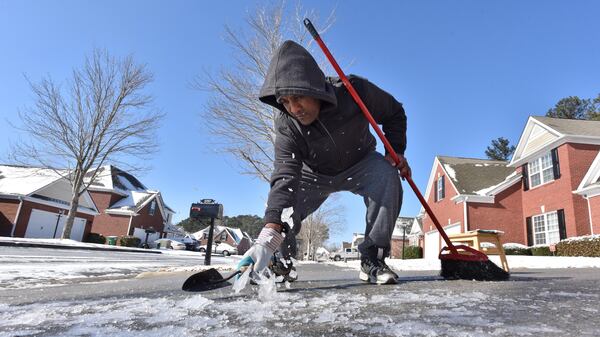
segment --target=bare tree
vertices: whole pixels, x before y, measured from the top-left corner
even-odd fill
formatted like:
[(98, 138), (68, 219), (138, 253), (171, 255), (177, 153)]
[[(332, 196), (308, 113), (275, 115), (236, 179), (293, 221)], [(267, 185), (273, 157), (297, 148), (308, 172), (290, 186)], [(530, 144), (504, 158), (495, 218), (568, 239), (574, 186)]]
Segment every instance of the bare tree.
[(329, 239), (330, 234), (338, 233), (342, 231), (344, 227), (344, 207), (340, 205), (338, 201), (339, 195), (333, 194), (322, 206), (306, 218), (302, 223), (301, 229), (297, 237), (302, 242), (303, 246), (298, 250), (305, 255), (305, 259), (315, 259), (317, 249), (323, 245), (325, 241)]
[[(247, 17), (245, 22), (247, 27), (242, 31), (236, 30), (229, 26), (225, 26), (225, 39), (232, 49), (234, 57), (234, 66), (228, 69), (223, 69), (217, 75), (206, 71), (204, 75), (196, 77), (193, 82), (194, 87), (201, 90), (207, 90), (212, 94), (206, 105), (203, 115), (203, 120), (215, 138), (217, 147), (224, 153), (230, 154), (238, 163), (243, 174), (247, 174), (268, 182), (273, 168), (274, 123), (275, 109), (262, 103), (258, 99), (259, 91), (267, 71), (270, 60), (274, 52), (285, 39), (292, 39), (311, 50), (312, 39), (304, 27), (302, 21), (306, 17), (310, 17), (312, 21), (319, 22), (315, 11), (305, 11), (299, 4), (293, 9), (289, 9), (283, 1), (278, 5), (261, 7)], [(317, 27), (330, 27), (333, 21), (333, 10), (325, 24), (317, 24)]]
[(11, 158), (18, 163), (51, 168), (72, 183), (72, 194), (68, 216), (61, 237), (69, 238), (81, 195), (96, 178), (97, 168), (108, 162), (123, 164), (135, 169), (135, 165), (127, 165), (131, 157), (146, 158), (158, 148), (154, 135), (164, 114), (151, 109), (152, 96), (144, 93), (144, 89), (152, 80), (152, 75), (145, 66), (136, 64), (131, 56), (121, 59), (111, 57), (106, 51), (95, 50), (80, 69), (74, 69), (66, 91), (48, 76), (37, 83), (28, 80), (34, 95), (35, 104), (19, 114), (22, 124), (19, 128), (30, 136), (30, 142), (14, 144), (11, 153)]

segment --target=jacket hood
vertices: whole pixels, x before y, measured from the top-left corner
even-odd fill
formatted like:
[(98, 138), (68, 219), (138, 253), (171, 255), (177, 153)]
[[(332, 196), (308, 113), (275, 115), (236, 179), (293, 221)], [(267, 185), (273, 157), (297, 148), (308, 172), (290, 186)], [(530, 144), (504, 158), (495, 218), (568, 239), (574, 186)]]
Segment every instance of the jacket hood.
[(283, 105), (277, 103), (277, 96), (286, 95), (301, 95), (314, 97), (322, 101), (322, 106), (321, 110), (337, 106), (337, 101), (333, 87), (326, 79), (323, 73), (314, 59), (307, 50), (295, 42), (287, 40), (277, 50), (272, 58), (262, 87), (259, 94), (259, 99), (265, 103), (275, 107), (284, 112), (286, 111)]

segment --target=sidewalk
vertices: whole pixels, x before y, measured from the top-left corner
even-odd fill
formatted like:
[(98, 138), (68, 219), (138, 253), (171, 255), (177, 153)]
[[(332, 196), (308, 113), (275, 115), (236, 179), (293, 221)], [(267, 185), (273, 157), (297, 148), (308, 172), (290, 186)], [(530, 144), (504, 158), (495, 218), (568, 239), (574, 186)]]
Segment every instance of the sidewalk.
[(24, 238), (0, 237), (0, 246), (29, 247), (61, 249), (89, 250), (106, 251), (132, 252), (137, 253), (141, 253), (162, 254), (161, 250), (129, 247), (114, 246), (105, 244), (86, 243), (68, 239), (42, 239)]

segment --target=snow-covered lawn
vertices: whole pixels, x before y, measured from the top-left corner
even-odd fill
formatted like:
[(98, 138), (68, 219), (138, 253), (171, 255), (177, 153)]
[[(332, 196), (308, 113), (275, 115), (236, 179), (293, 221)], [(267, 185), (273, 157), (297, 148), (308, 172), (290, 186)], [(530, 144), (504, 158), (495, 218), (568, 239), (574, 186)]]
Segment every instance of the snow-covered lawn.
[[(109, 252), (85, 252), (77, 250), (62, 251), (60, 255), (47, 256), (49, 249), (39, 248), (19, 248), (20, 250), (27, 249), (28, 255), (0, 255), (0, 289), (13, 289), (38, 288), (84, 282), (95, 282), (134, 277), (141, 273), (158, 271), (176, 267), (185, 268), (203, 268), (204, 255), (197, 252), (165, 250), (160, 254), (120, 253), (116, 255)], [(237, 256), (228, 257), (212, 256), (212, 262), (216, 264), (233, 267), (241, 257)]]
[(75, 247), (80, 248), (109, 249), (117, 251), (137, 250), (144, 251), (144, 249), (131, 247), (111, 246), (104, 244), (98, 244), (82, 242), (68, 239), (44, 239), (28, 238), (6, 237), (0, 237), (0, 242), (5, 242), (9, 243), (22, 244), (44, 245), (60, 247), (63, 246), (75, 248)]
[[(596, 257), (576, 257), (542, 256), (529, 256), (507, 255), (507, 261), (510, 269), (545, 269), (568, 268), (600, 268), (600, 258)], [(412, 259), (408, 260), (394, 259), (387, 259), (386, 261), (391, 268), (400, 271), (440, 270), (441, 266), (439, 259)], [(360, 261), (356, 260), (352, 260), (347, 262), (327, 262), (337, 266), (351, 268), (358, 270), (360, 269)], [(495, 255), (489, 255), (490, 260), (501, 267), (499, 256)]]

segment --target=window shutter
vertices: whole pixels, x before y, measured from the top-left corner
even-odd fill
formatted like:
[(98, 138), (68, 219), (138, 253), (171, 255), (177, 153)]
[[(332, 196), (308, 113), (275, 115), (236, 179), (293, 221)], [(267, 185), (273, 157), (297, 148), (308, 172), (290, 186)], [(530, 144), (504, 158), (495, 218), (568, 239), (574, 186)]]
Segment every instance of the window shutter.
[(434, 192), (434, 202), (437, 202), (438, 200), (438, 181), (439, 179), (434, 181), (434, 188), (433, 186)]
[(445, 176), (442, 176), (441, 178), (442, 188), (441, 197), (442, 199), (445, 198)]
[(560, 168), (558, 154), (558, 148), (554, 148), (551, 152), (553, 168), (554, 180), (559, 179), (561, 174), (560, 173)]
[(565, 218), (564, 209), (561, 209), (557, 211), (558, 222), (559, 230), (560, 240), (562, 240), (566, 239), (566, 231)]
[(527, 235), (527, 244), (528, 246), (532, 246), (533, 244), (533, 234), (532, 223), (532, 219), (531, 217), (527, 217), (526, 219)]
[(529, 164), (525, 163), (527, 164), (522, 165), (522, 177), (524, 189), (526, 192), (529, 188), (528, 171), (527, 165)]

